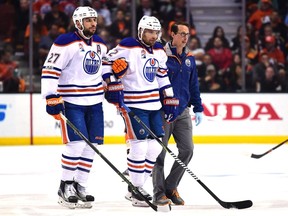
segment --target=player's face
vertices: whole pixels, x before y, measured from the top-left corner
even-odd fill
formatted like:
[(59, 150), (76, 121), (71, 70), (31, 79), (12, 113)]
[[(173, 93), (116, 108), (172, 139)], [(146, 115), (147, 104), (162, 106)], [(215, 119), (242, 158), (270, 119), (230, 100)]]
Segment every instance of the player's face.
[(153, 46), (156, 42), (160, 33), (160, 31), (155, 30), (145, 29), (143, 33), (142, 39), (144, 43), (150, 46)]
[(82, 22), (83, 22), (83, 24), (84, 28), (83, 33), (86, 37), (91, 37), (94, 33), (95, 35), (97, 23), (97, 18), (93, 17), (89, 17), (91, 18), (84, 18)]
[(173, 44), (176, 46), (185, 47), (188, 41), (189, 35), (190, 37), (189, 28), (187, 26), (183, 25), (178, 25), (178, 31), (175, 35), (173, 32)]

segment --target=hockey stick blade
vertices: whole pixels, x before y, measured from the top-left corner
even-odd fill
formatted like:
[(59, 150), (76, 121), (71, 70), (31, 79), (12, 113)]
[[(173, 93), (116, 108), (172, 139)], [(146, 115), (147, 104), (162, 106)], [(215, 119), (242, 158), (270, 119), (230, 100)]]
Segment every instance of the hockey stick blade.
[(230, 208), (243, 209), (251, 207), (253, 204), (251, 200), (247, 200), (234, 202), (226, 202), (219, 199), (203, 182), (186, 166), (161, 140), (154, 134), (140, 118), (136, 115), (124, 104), (122, 104), (122, 105), (129, 115), (137, 121), (154, 139), (174, 158), (174, 160), (180, 164), (184, 170), (188, 172), (204, 189), (219, 203), (222, 207), (230, 209)]
[(271, 152), (287, 142), (288, 140), (287, 138), (286, 140), (280, 143), (267, 151), (261, 154), (253, 154), (252, 152), (251, 157), (252, 158), (259, 159), (260, 158)]
[(243, 209), (250, 208), (253, 204), (251, 200), (246, 200), (242, 201), (232, 202), (218, 201), (221, 206), (227, 209), (234, 208), (239, 209)]
[(159, 206), (157, 206), (153, 204), (136, 188), (122, 173), (95, 147), (82, 133), (75, 125), (71, 122), (61, 113), (60, 114), (61, 118), (64, 122), (70, 126), (77, 135), (81, 137), (81, 139), (85, 141), (111, 168), (131, 187), (133, 191), (137, 193), (154, 211), (164, 212), (168, 212), (171, 211), (171, 205)]

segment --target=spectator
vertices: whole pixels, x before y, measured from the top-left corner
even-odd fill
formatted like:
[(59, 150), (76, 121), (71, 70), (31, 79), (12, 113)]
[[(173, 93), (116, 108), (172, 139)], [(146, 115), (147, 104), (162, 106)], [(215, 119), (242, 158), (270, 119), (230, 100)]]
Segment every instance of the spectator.
[(0, 52), (0, 81), (3, 82), (3, 92), (6, 93), (13, 93), (24, 92), (25, 90), (25, 84), (24, 80), (19, 77), (15, 74), (18, 68), (18, 63), (12, 59), (13, 55), (12, 51), (8, 49), (5, 49)]
[(231, 40), (231, 44), (230, 48), (233, 54), (234, 53), (239, 53), (241, 49), (242, 32), (242, 26), (240, 26), (242, 25), (238, 26), (236, 34)]
[(223, 83), (221, 79), (222, 78), (218, 76), (215, 66), (212, 64), (211, 64), (207, 66), (206, 71), (206, 75), (204, 79), (200, 82), (201, 90), (204, 92), (223, 92)]
[[(34, 13), (33, 16), (33, 40), (33, 64), (37, 71), (40, 69), (39, 60), (39, 54), (38, 56), (40, 38), (43, 36), (46, 36), (48, 33), (47, 27), (44, 24), (42, 19), (41, 18), (40, 14), (38, 14)], [(24, 52), (26, 60), (28, 61), (29, 55), (29, 45), (30, 29), (30, 25), (28, 24), (26, 28), (25, 34), (24, 47)]]
[(29, 1), (27, 0), (20, 0), (19, 4), (16, 8), (16, 14), (17, 14), (16, 18), (16, 22), (17, 30), (16, 28), (14, 32), (15, 46), (15, 50), (18, 51), (24, 52), (24, 37), (27, 26), (29, 23)]
[(110, 27), (110, 32), (113, 37), (117, 39), (122, 39), (125, 37), (131, 36), (131, 24), (129, 23), (125, 20), (125, 16), (124, 11), (123, 11), (120, 9), (118, 9), (116, 13), (116, 17), (115, 21), (113, 21)]
[(16, 28), (15, 24), (15, 20), (16, 16), (15, 9), (10, 0), (2, 0), (4, 1), (0, 2), (0, 41), (4, 41), (5, 42), (10, 43), (13, 41), (13, 37), (14, 28)]
[[(285, 30), (286, 29), (284, 25), (272, 23), (272, 20), (267, 23), (263, 24), (259, 32), (259, 40), (258, 45), (259, 49), (263, 49), (265, 46), (265, 40), (266, 36), (274, 36), (275, 38), (275, 45), (284, 52), (285, 50), (285, 44), (287, 36), (285, 35), (287, 34)], [(271, 13), (274, 14), (274, 13), (275, 12)], [(274, 25), (274, 29), (273, 27)]]
[[(230, 66), (228, 71), (223, 79), (223, 81), (225, 85), (225, 91), (230, 92), (240, 92), (242, 91), (243, 81), (244, 83), (242, 65), (241, 56), (237, 53), (236, 52), (233, 56), (233, 61), (231, 66)], [(245, 67), (245, 79), (246, 91), (251, 92), (249, 91), (254, 91), (255, 88), (253, 84), (252, 73), (251, 68), (248, 63)]]
[(206, 42), (205, 51), (207, 51), (213, 47), (214, 47), (214, 41), (215, 37), (219, 37), (222, 41), (222, 43), (223, 47), (228, 48), (230, 48), (229, 40), (226, 38), (225, 33), (223, 27), (219, 26), (216, 26), (213, 31), (212, 37), (209, 38), (207, 44)]
[[(251, 46), (251, 44), (250, 40), (246, 35), (245, 38), (245, 49), (246, 63), (248, 68), (252, 67), (252, 65), (255, 65), (258, 61), (258, 51)], [(239, 50), (239, 55), (241, 55), (241, 50)]]
[(270, 24), (272, 28), (274, 34), (277, 41), (277, 44), (282, 51), (284, 52), (286, 51), (285, 46), (285, 44), (288, 39), (288, 31), (277, 11), (273, 11), (271, 15), (270, 16)]
[(111, 18), (113, 22), (116, 18), (116, 14), (117, 10), (122, 10), (124, 12), (125, 20), (129, 22), (131, 22), (131, 1), (129, 0), (118, 0), (113, 7), (113, 3), (112, 6), (108, 6), (111, 5), (111, 1), (109, 5), (107, 1), (108, 7), (112, 13)]
[(284, 67), (281, 67), (278, 72), (278, 76), (281, 88), (281, 92), (286, 92), (287, 94), (288, 90), (288, 78), (287, 74), (288, 76), (287, 72)]
[(60, 11), (65, 13), (68, 17), (72, 17), (73, 13), (77, 6), (77, 0), (61, 0), (59, 3), (59, 9)]
[(276, 47), (276, 40), (274, 36), (266, 36), (265, 39), (265, 48), (264, 48), (259, 52), (265, 52), (267, 53), (269, 57), (269, 61), (277, 66), (284, 66), (285, 64), (285, 58), (284, 54), (280, 49)]
[(51, 0), (36, 0), (33, 4), (33, 12), (36, 13), (40, 14), (41, 18), (43, 19), (46, 13), (50, 12), (51, 10)]
[(44, 19), (44, 24), (46, 25), (47, 29), (50, 29), (52, 25), (52, 24), (56, 23), (59, 27), (61, 29), (59, 29), (61, 33), (65, 33), (67, 31), (69, 24), (70, 21), (68, 16), (63, 12), (59, 10), (58, 3), (56, 2), (52, 2), (51, 5), (51, 11), (45, 14)]
[(92, 6), (96, 11), (98, 13), (98, 17), (100, 15), (104, 18), (105, 22), (105, 26), (108, 27), (112, 24), (112, 20), (110, 10), (107, 9), (105, 5), (106, 4), (103, 4), (101, 0), (92, 0)]
[(198, 73), (199, 78), (200, 77), (204, 76), (205, 72), (206, 72), (206, 68), (204, 64), (203, 63), (203, 57), (205, 53), (204, 49), (202, 48), (200, 38), (195, 35), (196, 36), (191, 36), (189, 39), (187, 46), (191, 51), (193, 56), (194, 56)]
[(148, 0), (140, 0), (139, 3), (141, 3), (137, 6), (136, 11), (136, 21), (138, 24), (140, 20), (144, 15), (151, 16), (156, 16), (157, 14), (157, 12), (154, 6), (153, 5), (152, 1)]
[(270, 15), (273, 11), (273, 9), (272, 5), (271, 0), (261, 0), (261, 4), (260, 8), (255, 11), (248, 19), (248, 24), (251, 25), (254, 30), (258, 31), (261, 27), (263, 21), (265, 17)]
[(171, 21), (186, 21), (187, 14), (188, 13), (189, 13), (188, 18), (189, 16), (189, 20), (187, 20), (187, 22), (192, 26), (194, 25), (193, 21), (193, 17), (191, 13), (188, 12), (190, 11), (186, 6), (186, 0), (173, 0), (172, 3), (172, 8), (167, 15), (165, 19), (166, 23), (168, 20), (168, 24)]
[(272, 66), (268, 66), (265, 71), (265, 74), (264, 79), (261, 79), (256, 82), (256, 92), (267, 92), (271, 93), (280, 92), (281, 88), (281, 86), (278, 78), (277, 77), (275, 70)]
[(105, 20), (103, 16), (98, 14), (97, 21), (97, 27), (96, 34), (100, 34), (102, 31), (107, 30), (108, 30), (108, 27), (105, 26)]
[(39, 64), (42, 65), (43, 65), (46, 58), (52, 45), (54, 41), (61, 33), (59, 30), (59, 26), (55, 23), (53, 24), (52, 24), (50, 29), (48, 35), (45, 35), (40, 38), (39, 47)]
[(223, 43), (220, 37), (218, 37), (218, 36), (214, 38), (214, 47), (208, 50), (207, 53), (211, 55), (212, 60), (213, 64), (217, 66), (219, 75), (224, 75), (224, 74), (229, 67), (231, 66), (232, 60), (232, 53), (230, 49), (223, 46)]

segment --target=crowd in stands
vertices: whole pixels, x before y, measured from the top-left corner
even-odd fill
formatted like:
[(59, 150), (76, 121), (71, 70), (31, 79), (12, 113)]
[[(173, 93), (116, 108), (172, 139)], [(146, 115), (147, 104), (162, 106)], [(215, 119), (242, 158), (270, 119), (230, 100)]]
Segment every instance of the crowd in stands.
[[(201, 92), (242, 92), (244, 80), (246, 92), (288, 92), (288, 6), (288, 0), (246, 0), (246, 21), (245, 32), (242, 25), (235, 29), (235, 36), (229, 40), (225, 35), (225, 29), (217, 25), (211, 32), (211, 37), (205, 44), (201, 44), (201, 40), (197, 34), (197, 23), (193, 23), (193, 14), (187, 14), (186, 0), (138, 0), (136, 10), (136, 24), (143, 15), (154, 15), (161, 21), (163, 27), (162, 34), (162, 44), (169, 40), (169, 27), (175, 21), (185, 21), (188, 16), (191, 28), (188, 46), (195, 57), (198, 70), (200, 88)], [(40, 75), (43, 63), (54, 40), (62, 33), (74, 31), (74, 25), (71, 18), (73, 11), (80, 3), (93, 7), (98, 13), (97, 34), (105, 40), (109, 49), (117, 45), (122, 38), (132, 36), (131, 22), (131, 0), (34, 0), (33, 7), (33, 56), (34, 74)], [(0, 82), (4, 82), (4, 92), (25, 92), (25, 83), (22, 77), (17, 74), (17, 63), (13, 58), (13, 54), (17, 52), (23, 52), (24, 60), (29, 61), (29, 40), (30, 36), (29, 15), (29, 0), (0, 0)], [(245, 41), (245, 57), (242, 61), (242, 40)], [(243, 79), (242, 62), (244, 60), (245, 70), (245, 75)], [(243, 39), (243, 32), (247, 33)]]

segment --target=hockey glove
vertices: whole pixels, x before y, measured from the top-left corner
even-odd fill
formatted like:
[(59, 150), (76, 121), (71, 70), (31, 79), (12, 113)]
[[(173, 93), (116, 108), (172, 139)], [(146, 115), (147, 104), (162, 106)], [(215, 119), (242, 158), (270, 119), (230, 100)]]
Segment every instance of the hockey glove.
[(46, 112), (51, 115), (57, 120), (60, 120), (60, 112), (64, 112), (64, 103), (62, 97), (59, 95), (53, 95), (55, 94), (46, 96)]
[(108, 102), (113, 104), (118, 107), (122, 107), (122, 105), (124, 102), (124, 95), (123, 91), (124, 87), (122, 83), (120, 82), (111, 82), (107, 85), (107, 89), (105, 93), (105, 97)]
[(119, 79), (125, 76), (126, 73), (128, 68), (128, 62), (123, 58), (118, 58), (120, 59), (116, 59), (113, 63), (112, 65), (112, 69), (114, 76), (118, 79)]
[(177, 117), (178, 116), (178, 112), (179, 100), (177, 98), (171, 97), (167, 97), (163, 99), (162, 106), (164, 113), (164, 117), (166, 121), (166, 122), (170, 123), (174, 121)]
[(195, 115), (195, 121), (197, 127), (200, 123), (201, 123), (203, 119), (203, 115), (202, 112), (196, 112)]

